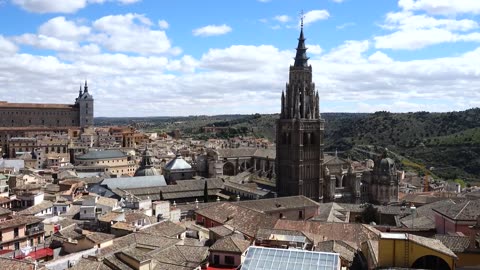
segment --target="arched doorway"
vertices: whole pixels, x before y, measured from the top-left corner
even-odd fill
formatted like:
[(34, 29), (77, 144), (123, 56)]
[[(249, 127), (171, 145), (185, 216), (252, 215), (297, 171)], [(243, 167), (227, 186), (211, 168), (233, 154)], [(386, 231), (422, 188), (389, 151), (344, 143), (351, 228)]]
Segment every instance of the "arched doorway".
[(223, 175), (231, 176), (235, 175), (235, 166), (230, 162), (226, 162), (223, 167)]
[(442, 258), (432, 255), (427, 255), (419, 258), (413, 263), (412, 268), (428, 269), (443, 270), (451, 270), (451, 269), (447, 262), (445, 262)]

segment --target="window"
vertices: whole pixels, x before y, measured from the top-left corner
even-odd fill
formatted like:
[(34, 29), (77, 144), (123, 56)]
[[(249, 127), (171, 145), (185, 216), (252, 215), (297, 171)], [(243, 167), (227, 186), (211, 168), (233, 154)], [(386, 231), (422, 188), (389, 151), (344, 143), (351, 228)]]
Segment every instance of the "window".
[(303, 219), (303, 211), (300, 210), (299, 213), (298, 218), (299, 220)]
[(86, 212), (88, 211), (84, 210), (84, 214), (86, 214)]
[(42, 242), (42, 238), (40, 235), (37, 239), (37, 244), (41, 244)]
[(19, 229), (18, 228), (14, 228), (14, 236), (15, 238), (19, 236)]
[(213, 258), (213, 264), (216, 265), (220, 264), (220, 260), (219, 255), (214, 255)]
[(234, 257), (232, 256), (225, 256), (225, 264), (230, 265), (234, 265), (235, 263)]
[(15, 250), (19, 250), (20, 248), (20, 243), (19, 242), (15, 242), (14, 244)]

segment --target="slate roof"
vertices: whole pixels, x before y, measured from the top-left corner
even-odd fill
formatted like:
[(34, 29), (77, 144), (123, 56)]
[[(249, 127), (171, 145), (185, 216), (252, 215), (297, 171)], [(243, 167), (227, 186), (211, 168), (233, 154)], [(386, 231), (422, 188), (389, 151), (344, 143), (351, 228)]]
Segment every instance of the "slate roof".
[(116, 149), (108, 149), (106, 150), (90, 151), (84, 155), (76, 156), (75, 159), (82, 160), (86, 160), (107, 159), (123, 158), (127, 157), (127, 155), (121, 151)]
[(192, 169), (192, 167), (189, 163), (184, 160), (182, 156), (178, 155), (173, 159), (171, 160), (165, 165), (164, 169), (167, 170), (188, 170)]
[(319, 207), (318, 203), (304, 196), (299, 196), (281, 197), (277, 198), (265, 199), (244, 201), (238, 202), (235, 204), (251, 209), (258, 211), (265, 212), (265, 213), (285, 210), (292, 209), (296, 209), (308, 207)]
[(176, 185), (168, 185), (160, 187), (144, 188), (138, 188), (120, 189), (122, 190), (115, 189), (115, 192), (120, 195), (125, 192), (130, 193), (142, 199), (146, 199), (148, 197), (153, 200), (159, 200), (160, 196), (160, 191), (162, 191), (162, 194), (165, 200), (172, 200), (184, 198), (193, 198), (197, 197), (199, 198), (203, 197), (204, 193), (204, 184), (207, 180), (208, 194), (212, 196), (218, 194), (224, 186), (223, 180), (218, 178), (211, 178), (209, 179), (187, 180), (178, 181)]
[(447, 235), (441, 235), (437, 234), (436, 236), (435, 234), (435, 239), (439, 240), (447, 247), (451, 250), (456, 253), (461, 253), (463, 252), (469, 247), (470, 243), (470, 238), (467, 236)]
[(247, 250), (250, 245), (250, 241), (242, 239), (240, 239), (237, 237), (228, 236), (218, 240), (211, 246), (209, 250), (212, 251), (228, 252), (235, 253), (239, 253), (241, 254)]
[(436, 208), (433, 210), (451, 219), (455, 220), (472, 221), (476, 221), (478, 216), (480, 215), (480, 200), (474, 200), (472, 201), (468, 201), (461, 203), (453, 205), (449, 205)]
[(153, 175), (151, 176), (143, 176), (129, 177), (109, 178), (105, 178), (100, 184), (108, 187), (110, 190), (118, 188), (122, 189), (145, 188), (157, 187), (166, 186), (167, 184), (163, 175)]

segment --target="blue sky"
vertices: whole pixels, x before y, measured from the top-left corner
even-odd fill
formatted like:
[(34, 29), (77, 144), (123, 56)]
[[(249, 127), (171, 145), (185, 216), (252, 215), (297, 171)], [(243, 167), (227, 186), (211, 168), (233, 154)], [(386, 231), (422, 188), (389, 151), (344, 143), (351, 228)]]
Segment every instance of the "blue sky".
[(299, 14), (302, 9), (305, 16), (305, 30), (316, 86), (320, 94), (321, 112), (370, 112), (381, 110), (400, 112), (425, 110), (430, 111), (462, 110), (480, 106), (479, 25), (480, 1), (470, 0), (290, 0), (195, 1), (191, 0), (160, 1), (146, 0), (2, 0), (0, 4), (0, 93), (2, 101), (23, 102), (71, 103), (76, 96), (80, 82), (87, 79), (96, 101), (96, 116), (138, 116), (249, 113), (274, 113), (279, 111), (281, 93), (288, 79), (288, 67), (292, 62), (299, 32)]

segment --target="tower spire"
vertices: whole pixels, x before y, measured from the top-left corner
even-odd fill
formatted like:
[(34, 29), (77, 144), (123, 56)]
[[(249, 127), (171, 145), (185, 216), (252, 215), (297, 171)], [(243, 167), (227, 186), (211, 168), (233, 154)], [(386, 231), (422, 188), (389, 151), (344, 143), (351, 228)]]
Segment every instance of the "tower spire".
[(82, 95), (82, 84), (80, 83), (79, 93), (79, 97), (83, 96)]
[(84, 91), (86, 93), (88, 93), (88, 89), (87, 80), (85, 80)]
[(303, 31), (304, 23), (304, 19), (303, 10), (301, 13), (301, 30), (300, 35), (298, 39), (298, 44), (296, 49), (297, 51), (294, 66), (297, 67), (307, 67), (308, 65), (308, 59), (306, 52), (307, 49), (305, 45), (305, 40)]

